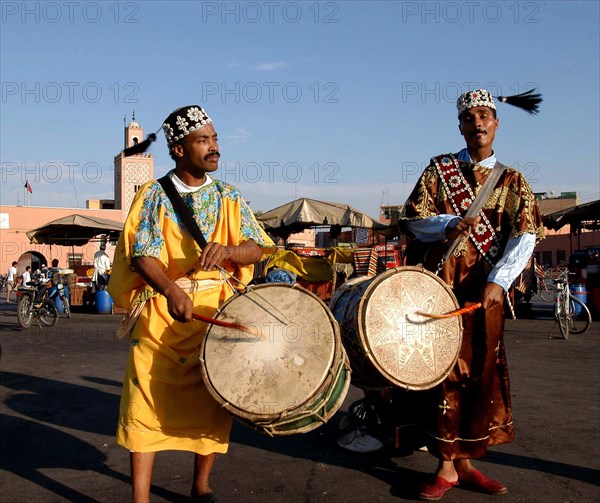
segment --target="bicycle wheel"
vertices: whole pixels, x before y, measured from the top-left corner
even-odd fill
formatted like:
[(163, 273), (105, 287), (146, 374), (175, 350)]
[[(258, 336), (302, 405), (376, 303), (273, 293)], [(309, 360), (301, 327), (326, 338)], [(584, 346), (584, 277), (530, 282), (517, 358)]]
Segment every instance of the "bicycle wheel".
[(568, 339), (569, 335), (570, 315), (570, 304), (567, 300), (567, 296), (565, 292), (561, 292), (558, 297), (555, 307), (555, 316), (558, 323), (561, 334), (564, 339)]
[(571, 296), (570, 299), (570, 309), (571, 315), (569, 321), (569, 332), (575, 334), (582, 334), (587, 330), (591, 322), (591, 314), (585, 304), (577, 297)]
[(552, 287), (547, 287), (545, 288), (540, 290), (539, 293), (543, 301), (547, 302), (551, 302), (554, 300), (555, 296), (555, 289)]
[(64, 312), (67, 318), (70, 318), (71, 316), (70, 305), (68, 298), (66, 296), (62, 298), (63, 308), (64, 308)]
[(31, 326), (33, 318), (33, 312), (31, 304), (31, 298), (27, 295), (23, 295), (19, 300), (17, 306), (17, 319), (20, 326), (25, 329), (29, 328)]
[(53, 302), (51, 301), (46, 301), (44, 305), (40, 309), (40, 314), (39, 318), (42, 323), (47, 326), (52, 326), (56, 324), (58, 317), (58, 312)]

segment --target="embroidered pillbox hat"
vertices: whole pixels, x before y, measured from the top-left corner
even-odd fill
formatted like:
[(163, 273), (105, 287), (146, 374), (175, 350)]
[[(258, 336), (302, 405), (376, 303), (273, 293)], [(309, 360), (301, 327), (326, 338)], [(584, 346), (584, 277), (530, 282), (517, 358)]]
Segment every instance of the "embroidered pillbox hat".
[(176, 109), (166, 118), (162, 126), (168, 145), (171, 146), (181, 140), (186, 136), (195, 131), (207, 125), (213, 123), (211, 119), (202, 107), (195, 105), (191, 105)]
[[(190, 105), (178, 108), (174, 111), (165, 119), (161, 129), (163, 130), (169, 147), (178, 142), (191, 133), (213, 122), (203, 108), (197, 105)], [(138, 154), (145, 152), (156, 139), (160, 129), (154, 133), (150, 133), (146, 139), (140, 143), (124, 149), (123, 154), (126, 157)]]
[[(490, 92), (484, 89), (476, 89), (478, 90), (469, 91), (459, 96), (456, 104), (459, 118), (463, 112), (471, 108), (482, 106), (496, 110), (494, 98)], [(539, 109), (538, 105), (542, 102), (542, 98), (541, 94), (537, 94), (535, 89), (530, 90), (513, 96), (499, 96), (495, 98), (501, 102), (507, 103), (522, 109), (533, 115), (538, 113)]]
[(482, 106), (496, 110), (496, 106), (493, 97), (490, 92), (484, 89), (478, 89), (476, 90), (470, 91), (463, 94), (458, 98), (456, 106), (457, 106), (459, 116), (466, 110), (472, 108)]

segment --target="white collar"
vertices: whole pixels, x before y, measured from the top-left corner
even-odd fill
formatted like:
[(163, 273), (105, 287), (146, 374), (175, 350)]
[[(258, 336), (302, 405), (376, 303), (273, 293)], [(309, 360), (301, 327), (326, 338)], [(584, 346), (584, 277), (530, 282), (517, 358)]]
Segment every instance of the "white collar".
[(477, 163), (473, 163), (473, 162), (468, 152), (467, 148), (463, 148), (457, 155), (457, 157), (460, 161), (469, 162), (484, 167), (489, 168), (493, 168), (497, 161), (494, 151), (491, 156)]
[(174, 170), (170, 174), (173, 184), (179, 193), (184, 193), (195, 192), (200, 189), (208, 185), (213, 181), (211, 177), (206, 173), (206, 180), (202, 186), (190, 186), (186, 184), (177, 177)]

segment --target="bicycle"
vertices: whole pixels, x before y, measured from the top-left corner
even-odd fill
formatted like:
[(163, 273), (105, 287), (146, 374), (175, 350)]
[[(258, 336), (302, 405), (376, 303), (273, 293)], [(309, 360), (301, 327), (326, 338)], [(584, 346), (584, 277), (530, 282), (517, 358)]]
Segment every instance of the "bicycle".
[(561, 334), (564, 339), (568, 339), (570, 333), (577, 334), (581, 334), (585, 332), (591, 323), (591, 315), (586, 305), (578, 298), (571, 294), (568, 283), (568, 274), (573, 274), (566, 271), (554, 279), (555, 293), (555, 301), (554, 312), (555, 318), (558, 323)]
[(553, 302), (555, 299), (556, 290), (555, 287), (550, 270), (545, 270), (541, 267), (535, 263), (534, 271), (537, 281), (536, 285), (538, 293), (542, 300), (546, 302)]
[[(538, 277), (538, 291), (540, 296), (543, 301), (547, 302), (551, 302), (555, 300), (556, 293), (556, 289), (554, 285), (554, 281), (549, 278), (543, 277)], [(551, 281), (550, 285), (546, 282), (549, 280)]]

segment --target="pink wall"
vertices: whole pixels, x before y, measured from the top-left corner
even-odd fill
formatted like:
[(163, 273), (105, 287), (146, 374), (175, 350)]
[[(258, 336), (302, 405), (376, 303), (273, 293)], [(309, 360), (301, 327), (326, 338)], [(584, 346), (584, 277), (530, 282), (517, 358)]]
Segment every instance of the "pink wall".
[[(92, 242), (80, 247), (72, 247), (31, 244), (26, 236), (26, 232), (57, 219), (74, 214), (93, 216), (123, 222), (127, 215), (127, 211), (72, 208), (29, 207), (19, 206), (0, 206), (0, 214), (2, 214), (2, 223), (6, 223), (6, 215), (8, 215), (8, 228), (0, 228), (0, 273), (6, 274), (12, 261), (18, 261), (21, 256), (29, 251), (35, 251), (43, 254), (49, 266), (52, 259), (58, 258), (60, 267), (67, 267), (67, 255), (73, 253), (80, 253), (83, 257), (83, 263), (92, 263), (94, 254), (99, 248), (99, 242)], [(106, 251), (113, 261), (114, 247), (109, 244)], [(17, 267), (20, 275), (24, 270), (26, 263), (22, 260)]]
[[(557, 259), (557, 251), (563, 250), (567, 261), (570, 254), (574, 251), (580, 249), (584, 249), (591, 246), (600, 246), (600, 231), (582, 232), (579, 237), (575, 235), (570, 238), (569, 231), (569, 226), (564, 226), (559, 232), (546, 230), (546, 238), (536, 245), (535, 252), (540, 252), (540, 257), (545, 252), (551, 252), (552, 260), (550, 265), (555, 266), (559, 265)], [(540, 263), (544, 264), (545, 260), (540, 260)]]

